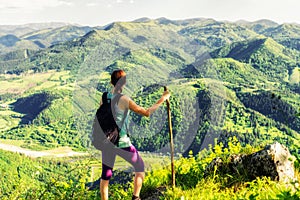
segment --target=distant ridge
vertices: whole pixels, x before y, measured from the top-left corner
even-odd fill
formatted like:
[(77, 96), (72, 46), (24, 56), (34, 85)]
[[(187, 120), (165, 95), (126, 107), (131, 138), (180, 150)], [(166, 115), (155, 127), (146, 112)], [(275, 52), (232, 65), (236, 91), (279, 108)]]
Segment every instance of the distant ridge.
[(259, 24), (257, 23), (262, 24), (268, 26), (278, 26), (279, 24), (271, 20), (266, 19), (262, 19), (260, 20), (259, 20), (252, 22), (249, 23), (253, 24)]
[(152, 20), (152, 19), (145, 17), (141, 18), (131, 21), (134, 22), (148, 22)]
[[(25, 35), (26, 34), (31, 32), (40, 30), (45, 29), (52, 29), (71, 25), (75, 26), (75, 24), (59, 22), (49, 22), (45, 23), (32, 23), (16, 25), (0, 25), (0, 36), (2, 35), (13, 34), (17, 36)], [(79, 26), (81, 25), (76, 25)]]
[(155, 19), (156, 22), (160, 24), (176, 24), (176, 22), (164, 17), (159, 18)]
[(234, 23), (247, 25), (252, 24), (252, 25), (255, 24), (259, 24), (267, 26), (276, 26), (280, 25), (278, 23), (268, 19), (262, 19), (254, 21), (243, 20), (239, 20), (234, 22)]
[(17, 25), (0, 25), (0, 29), (1, 28), (9, 30), (14, 30), (16, 27), (19, 28), (29, 27), (33, 29), (39, 29), (54, 28), (58, 28), (63, 26), (74, 25), (76, 25), (71, 23), (57, 22), (46, 22), (44, 23), (29, 23)]

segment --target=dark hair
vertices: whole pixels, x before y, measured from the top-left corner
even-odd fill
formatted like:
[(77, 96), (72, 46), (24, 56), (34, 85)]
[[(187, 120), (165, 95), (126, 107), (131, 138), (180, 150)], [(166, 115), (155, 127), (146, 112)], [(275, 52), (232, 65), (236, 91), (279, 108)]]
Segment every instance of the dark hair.
[(121, 70), (121, 69), (117, 70), (116, 70), (112, 72), (111, 77), (111, 82), (116, 89), (121, 92), (121, 87), (126, 84), (126, 75), (125, 71)]

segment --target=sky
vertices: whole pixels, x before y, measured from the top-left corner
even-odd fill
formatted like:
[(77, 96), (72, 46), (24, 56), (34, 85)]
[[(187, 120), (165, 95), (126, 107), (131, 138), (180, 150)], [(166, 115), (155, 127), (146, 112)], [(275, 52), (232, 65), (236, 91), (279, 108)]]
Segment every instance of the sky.
[(296, 23), (300, 24), (300, 11), (299, 13), (300, 4), (300, 0), (207, 0), (0, 0), (0, 25), (11, 25), (31, 23), (50, 22), (63, 22), (81, 25), (96, 26), (102, 26), (117, 21), (131, 21), (139, 18), (146, 17), (153, 19), (164, 17), (174, 20), (180, 19), (199, 18), (211, 18), (222, 21), (236, 21), (240, 20), (255, 21), (261, 19), (267, 19), (272, 20), (278, 23)]

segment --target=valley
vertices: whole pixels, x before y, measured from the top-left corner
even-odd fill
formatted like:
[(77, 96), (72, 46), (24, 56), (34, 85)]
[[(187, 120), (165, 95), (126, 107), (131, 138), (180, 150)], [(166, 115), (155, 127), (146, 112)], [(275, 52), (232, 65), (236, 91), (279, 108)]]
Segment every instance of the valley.
[[(257, 180), (261, 185), (252, 185), (252, 190), (247, 190), (248, 185), (238, 182), (234, 187), (215, 181), (217, 177), (204, 178), (202, 173), (214, 156), (220, 155), (227, 158), (228, 153), (252, 152), (258, 150), (271, 143), (278, 142), (286, 146), (295, 158), (295, 167), (299, 174), (300, 124), (300, 42), (300, 24), (278, 24), (269, 20), (261, 20), (254, 22), (223, 22), (210, 19), (202, 19), (170, 20), (165, 18), (151, 19), (145, 18), (129, 22), (115, 22), (102, 27), (94, 27), (65, 25), (25, 29), (0, 29), (0, 148), (18, 153), (0, 150), (0, 168), (7, 180), (17, 179), (18, 183), (9, 182), (0, 184), (0, 197), (15, 198), (49, 199), (55, 197), (62, 199), (71, 194), (75, 198), (85, 195), (87, 199), (98, 199), (96, 191), (87, 191), (84, 185), (89, 181), (94, 181), (100, 172), (91, 173), (91, 166), (99, 171), (99, 152), (94, 149), (90, 141), (90, 136), (92, 121), (102, 93), (111, 90), (110, 74), (113, 70), (121, 68), (127, 72), (127, 85), (123, 92), (138, 104), (146, 108), (154, 104), (163, 92), (163, 86), (167, 85), (172, 94), (170, 98), (176, 159), (180, 188), (173, 192), (167, 187), (170, 175), (168, 170), (169, 142), (166, 107), (162, 106), (149, 119), (130, 113), (130, 137), (135, 146), (142, 152), (149, 166), (149, 174), (143, 194), (165, 188), (166, 199), (177, 199), (184, 195), (194, 198), (202, 192), (213, 198), (214, 194), (224, 198), (233, 195), (238, 199), (245, 193), (248, 198), (257, 196), (271, 198), (286, 194), (284, 187), (268, 180)], [(113, 186), (114, 194), (126, 195), (131, 187), (117, 184)], [(118, 160), (117, 169), (126, 169), (127, 163)], [(200, 176), (185, 180), (187, 174), (193, 173)], [(22, 185), (31, 181), (35, 182), (37, 187), (30, 186), (26, 187)], [(190, 184), (203, 189), (186, 188)], [(272, 192), (261, 192), (265, 186)], [(206, 181), (210, 185), (212, 189), (206, 188)], [(11, 166), (17, 170), (10, 171)], [(218, 184), (224, 184), (221, 189)]]

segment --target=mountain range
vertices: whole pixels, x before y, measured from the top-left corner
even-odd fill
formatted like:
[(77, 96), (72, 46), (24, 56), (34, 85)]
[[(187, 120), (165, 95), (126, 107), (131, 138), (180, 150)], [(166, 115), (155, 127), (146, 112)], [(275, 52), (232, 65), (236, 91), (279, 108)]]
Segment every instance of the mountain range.
[[(100, 27), (92, 27), (67, 24), (41, 25), (37, 28), (32, 25), (10, 28), (0, 27), (0, 69), (2, 86), (0, 96), (1, 104), (11, 106), (0, 111), (4, 113), (0, 119), (7, 125), (1, 127), (0, 137), (4, 139), (34, 140), (37, 145), (50, 147), (68, 145), (78, 148), (89, 148), (88, 134), (92, 117), (102, 92), (109, 89), (109, 74), (115, 69), (124, 68), (128, 75), (128, 84), (125, 93), (129, 95), (139, 104), (146, 107), (155, 102), (162, 90), (161, 86), (167, 84), (172, 92), (171, 100), (176, 152), (186, 154), (191, 150), (195, 153), (213, 143), (215, 139), (224, 141), (231, 136), (237, 136), (240, 142), (253, 144), (266, 143), (275, 140), (282, 141), (294, 151), (298, 148), (299, 142), (300, 120), (298, 116), (300, 104), (299, 70), (300, 44), (300, 24), (278, 24), (270, 20), (226, 22), (200, 18), (181, 20), (172, 20), (164, 18), (154, 19), (142, 18), (129, 22), (116, 22)], [(168, 147), (168, 132), (166, 120), (163, 116), (165, 112), (162, 108), (150, 120), (131, 114), (132, 124), (131, 129), (133, 141), (139, 149), (147, 151), (160, 151), (165, 152)], [(19, 85), (20, 81), (26, 85), (21, 91)], [(142, 126), (144, 136), (138, 134)], [(37, 82), (29, 77), (36, 77)]]

